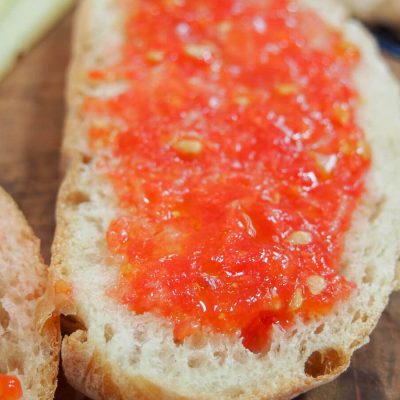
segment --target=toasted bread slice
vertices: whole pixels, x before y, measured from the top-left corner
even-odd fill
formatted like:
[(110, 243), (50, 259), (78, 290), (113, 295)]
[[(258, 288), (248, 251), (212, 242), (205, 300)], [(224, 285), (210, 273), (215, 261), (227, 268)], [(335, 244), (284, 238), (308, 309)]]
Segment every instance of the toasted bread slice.
[(20, 381), (23, 392), (23, 400), (53, 399), (56, 386), (60, 346), (59, 318), (54, 312), (54, 304), (47, 292), (48, 272), (40, 254), (39, 241), (34, 235), (23, 216), (11, 198), (0, 187), (0, 343), (0, 375), (7, 375), (16, 376)]
[(358, 122), (364, 128), (373, 152), (373, 164), (368, 179), (366, 192), (354, 215), (352, 226), (347, 236), (343, 261), (343, 275), (355, 283), (357, 288), (348, 300), (339, 304), (328, 316), (304, 324), (300, 321), (285, 333), (278, 329), (274, 329), (271, 347), (267, 354), (259, 355), (246, 351), (239, 339), (213, 333), (201, 341), (187, 340), (179, 346), (174, 341), (171, 323), (151, 314), (136, 315), (106, 293), (118, 278), (117, 268), (110, 268), (105, 239), (107, 228), (120, 209), (111, 184), (96, 168), (96, 154), (89, 148), (86, 137), (87, 121), (81, 109), (83, 99), (88, 95), (106, 97), (120, 92), (120, 85), (97, 86), (88, 83), (85, 73), (88, 69), (105, 67), (118, 61), (123, 40), (122, 29), (124, 14), (117, 0), (85, 0), (80, 7), (74, 41), (74, 56), (69, 76), (68, 99), (69, 110), (64, 145), (64, 154), (68, 167), (67, 174), (59, 195), (57, 211), (57, 230), (52, 252), (52, 268), (55, 278), (68, 281), (72, 288), (71, 302), (61, 311), (79, 322), (80, 328), (63, 340), (62, 357), (65, 374), (72, 385), (94, 399), (219, 399), (284, 399), (293, 397), (333, 379), (348, 367), (352, 353), (368, 341), (368, 337), (378, 320), (396, 283), (396, 264), (399, 252), (400, 146), (400, 93), (397, 83), (380, 57), (374, 41), (358, 23), (348, 19), (343, 9), (335, 1), (301, 0), (300, 5), (314, 9), (329, 23), (339, 28), (348, 39), (360, 47), (362, 61), (354, 77), (354, 83), (363, 99), (358, 111)]

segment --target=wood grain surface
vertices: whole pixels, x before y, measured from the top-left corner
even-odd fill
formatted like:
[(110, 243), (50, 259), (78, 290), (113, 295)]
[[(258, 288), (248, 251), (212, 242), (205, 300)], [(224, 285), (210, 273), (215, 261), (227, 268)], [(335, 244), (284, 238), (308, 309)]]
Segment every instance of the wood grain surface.
[[(63, 96), (66, 68), (68, 63), (72, 22), (72, 15), (69, 15), (32, 51), (20, 61), (17, 67), (0, 85), (0, 183), (17, 201), (37, 234), (41, 238), (44, 257), (48, 262), (54, 229), (54, 207), (61, 175), (59, 171), (59, 155), (64, 115), (64, 103)], [(337, 380), (300, 397), (301, 400), (400, 400), (400, 294), (393, 294), (389, 305), (383, 314), (378, 326), (372, 335), (370, 344), (358, 351), (353, 358), (351, 368)], [(59, 386), (55, 400), (72, 400), (85, 398), (70, 388), (60, 372)], [(392, 67), (400, 78), (400, 63), (389, 60)]]

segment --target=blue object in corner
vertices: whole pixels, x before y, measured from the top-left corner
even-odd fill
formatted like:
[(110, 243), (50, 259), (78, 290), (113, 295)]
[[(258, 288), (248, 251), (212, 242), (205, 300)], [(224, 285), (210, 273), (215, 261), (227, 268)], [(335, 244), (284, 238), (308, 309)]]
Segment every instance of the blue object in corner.
[(400, 34), (396, 33), (385, 27), (374, 27), (370, 29), (376, 37), (378, 41), (380, 46), (383, 50), (400, 59)]

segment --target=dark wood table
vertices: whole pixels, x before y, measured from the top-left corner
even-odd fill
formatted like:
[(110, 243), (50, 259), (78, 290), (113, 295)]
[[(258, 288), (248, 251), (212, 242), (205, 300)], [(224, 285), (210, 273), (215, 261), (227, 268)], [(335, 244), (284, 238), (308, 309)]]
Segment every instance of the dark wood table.
[[(59, 164), (59, 151), (61, 142), (64, 114), (64, 102), (63, 98), (66, 68), (68, 63), (72, 22), (72, 15), (68, 15), (32, 52), (23, 58), (15, 69), (0, 85), (0, 183), (17, 201), (42, 242), (42, 250), (45, 258), (48, 262), (54, 229), (54, 207), (60, 179)], [(371, 343), (357, 352), (353, 358), (351, 368), (337, 380), (300, 397), (301, 400), (400, 400), (400, 293), (392, 295), (391, 300), (371, 338)], [(56, 399), (61, 400), (83, 399), (83, 397), (70, 388), (61, 374)], [(389, 59), (390, 63), (400, 78), (400, 64)]]

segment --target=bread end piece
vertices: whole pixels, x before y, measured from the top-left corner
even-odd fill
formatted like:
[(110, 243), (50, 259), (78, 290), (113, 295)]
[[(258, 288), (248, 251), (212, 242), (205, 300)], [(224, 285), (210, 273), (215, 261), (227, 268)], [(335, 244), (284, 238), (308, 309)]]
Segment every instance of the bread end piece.
[(39, 240), (35, 237), (24, 217), (11, 198), (4, 190), (0, 188), (0, 374), (11, 375), (17, 375), (22, 385), (24, 399), (34, 399), (47, 400), (53, 398), (56, 386), (59, 361), (60, 337), (59, 318), (54, 309), (54, 304), (51, 293), (48, 289), (48, 268), (44, 265), (40, 252)]

